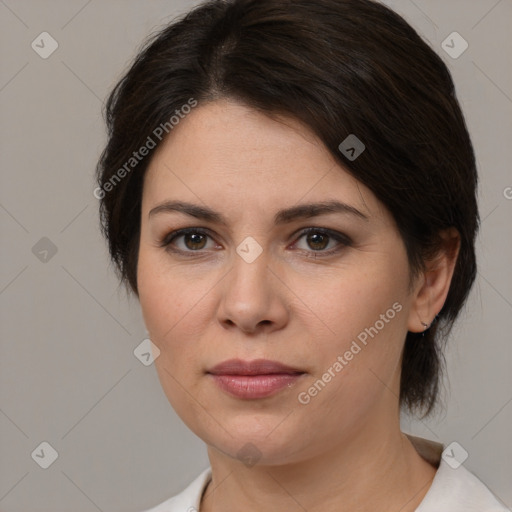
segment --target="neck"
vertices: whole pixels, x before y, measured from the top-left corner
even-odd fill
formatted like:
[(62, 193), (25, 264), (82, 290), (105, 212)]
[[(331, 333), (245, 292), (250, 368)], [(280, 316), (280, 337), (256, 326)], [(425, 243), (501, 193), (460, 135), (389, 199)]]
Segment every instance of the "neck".
[(232, 509), (236, 502), (236, 509), (248, 512), (270, 512), (288, 510), (315, 512), (343, 512), (389, 511), (414, 512), (429, 488), (435, 473), (435, 468), (421, 458), (405, 435), (401, 432), (398, 421), (393, 429), (384, 429), (378, 423), (368, 422), (366, 428), (343, 438), (337, 446), (332, 446), (315, 457), (283, 465), (256, 465), (249, 468), (239, 461), (225, 455), (212, 447), (208, 449), (212, 470), (212, 479), (203, 497), (200, 512), (222, 512)]

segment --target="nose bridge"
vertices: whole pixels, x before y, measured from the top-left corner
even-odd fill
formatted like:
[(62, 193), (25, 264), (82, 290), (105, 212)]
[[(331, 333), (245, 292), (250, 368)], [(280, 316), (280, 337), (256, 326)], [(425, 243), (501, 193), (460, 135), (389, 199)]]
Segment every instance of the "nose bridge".
[[(259, 241), (252, 236), (245, 236), (236, 247), (233, 257), (232, 279), (243, 286), (254, 286), (260, 284), (266, 284), (270, 257), (270, 251), (264, 239), (266, 234), (258, 232), (261, 235), (256, 235)], [(242, 217), (239, 220), (239, 229), (247, 231), (251, 227), (247, 225), (247, 220)]]
[(247, 332), (257, 330), (258, 326), (271, 324), (275, 327), (282, 325), (286, 318), (286, 310), (284, 298), (280, 289), (278, 283), (268, 267), (269, 261), (269, 252), (257, 249), (252, 240), (246, 240), (237, 247), (237, 252), (234, 256), (233, 265), (224, 284), (219, 309), (219, 321), (224, 324), (235, 325)]
[(237, 249), (237, 253), (234, 259), (231, 273), (231, 279), (228, 280), (227, 291), (234, 298), (242, 303), (249, 302), (256, 303), (264, 298), (268, 298), (270, 294), (269, 286), (272, 284), (269, 282), (268, 255), (268, 251), (262, 252), (255, 257), (254, 249), (249, 243), (242, 243)]

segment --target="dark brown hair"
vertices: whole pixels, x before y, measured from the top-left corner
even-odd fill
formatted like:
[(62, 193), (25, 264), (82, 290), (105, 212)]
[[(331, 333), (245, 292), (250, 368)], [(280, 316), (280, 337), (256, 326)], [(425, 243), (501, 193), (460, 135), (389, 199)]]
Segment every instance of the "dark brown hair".
[[(428, 414), (436, 403), (443, 360), (442, 349), (448, 333), (469, 292), (476, 273), (474, 242), (479, 220), (476, 198), (477, 173), (473, 148), (448, 69), (440, 58), (400, 16), (379, 2), (365, 0), (220, 0), (205, 2), (150, 37), (107, 100), (105, 114), (109, 138), (97, 168), (102, 230), (108, 241), (111, 256), (121, 278), (137, 295), (137, 260), (140, 232), (140, 213), (143, 179), (151, 156), (126, 166), (134, 151), (146, 144), (158, 126), (171, 127), (168, 120), (193, 98), (199, 105), (221, 98), (232, 98), (272, 116), (285, 114), (304, 122), (323, 142), (328, 150), (343, 167), (371, 190), (392, 214), (406, 246), (412, 276), (423, 270), (426, 259), (440, 246), (440, 231), (453, 226), (460, 233), (461, 247), (447, 300), (433, 325), (423, 334), (409, 332), (404, 346), (401, 379), (400, 402), (403, 407)], [(355, 134), (366, 146), (365, 152), (351, 162), (337, 148), (349, 134)]]

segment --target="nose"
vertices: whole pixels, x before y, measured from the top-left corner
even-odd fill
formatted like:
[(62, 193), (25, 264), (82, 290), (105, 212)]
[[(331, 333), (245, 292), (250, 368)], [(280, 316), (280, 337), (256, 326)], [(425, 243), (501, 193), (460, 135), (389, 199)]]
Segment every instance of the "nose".
[(252, 335), (260, 333), (269, 334), (274, 331), (281, 329), (287, 324), (289, 315), (286, 298), (286, 288), (283, 283), (283, 278), (276, 276), (277, 272), (268, 267), (268, 260), (264, 251), (255, 261), (248, 263), (236, 254), (232, 269), (228, 273), (221, 286), (220, 292), (221, 294), (217, 314), (219, 322), (225, 329), (239, 330)]

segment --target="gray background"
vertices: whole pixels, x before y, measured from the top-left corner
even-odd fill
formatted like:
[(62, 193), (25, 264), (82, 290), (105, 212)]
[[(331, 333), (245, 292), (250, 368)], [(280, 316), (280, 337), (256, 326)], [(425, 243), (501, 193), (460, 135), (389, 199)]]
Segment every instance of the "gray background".
[[(0, 366), (0, 511), (5, 512), (51, 512), (138, 511), (164, 500), (190, 482), (208, 463), (203, 443), (189, 432), (174, 413), (160, 387), (154, 367), (142, 365), (132, 352), (146, 336), (138, 304), (119, 289), (98, 229), (97, 202), (92, 193), (94, 167), (106, 137), (100, 112), (104, 99), (147, 34), (196, 3), (179, 0), (126, 1), (72, 0), (0, 0), (1, 68), (0, 88), (2, 171), (0, 220), (3, 239), (0, 281), (2, 316)], [(511, 146), (512, 120), (512, 78), (510, 69), (512, 0), (398, 0), (385, 2), (407, 19), (434, 47), (450, 68), (475, 147), (481, 179), (480, 204), (483, 223), (477, 246), (481, 269), (465, 313), (453, 333), (447, 356), (450, 378), (447, 382), (446, 412), (428, 421), (403, 420), (405, 430), (448, 444), (456, 440), (470, 454), (464, 465), (478, 475), (503, 501), (512, 506), (512, 449), (510, 439), (512, 414), (511, 349), (512, 287), (509, 267), (512, 257), (510, 226), (512, 203)], [(47, 60), (41, 58), (30, 45), (42, 31), (48, 31), (60, 46)], [(440, 45), (453, 30), (459, 32), (470, 45), (461, 56), (453, 60)], [(42, 469), (30, 455), (45, 440), (58, 452), (58, 459), (47, 469)], [(58, 248), (56, 254), (41, 252), (49, 241), (38, 242), (45, 236)]]

